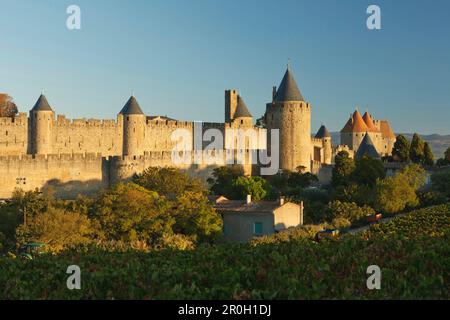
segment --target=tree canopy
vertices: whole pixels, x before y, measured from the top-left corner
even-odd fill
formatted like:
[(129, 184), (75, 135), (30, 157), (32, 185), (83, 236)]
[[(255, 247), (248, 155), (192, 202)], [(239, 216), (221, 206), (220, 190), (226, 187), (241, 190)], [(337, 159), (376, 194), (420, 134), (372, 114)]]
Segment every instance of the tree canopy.
[(428, 142), (425, 142), (424, 145), (424, 157), (423, 164), (429, 166), (435, 165), (434, 164), (434, 156), (430, 146)]
[(424, 154), (424, 142), (417, 133), (414, 133), (411, 143), (410, 150), (410, 158), (412, 162), (417, 163), (423, 163), (425, 155)]
[(0, 93), (0, 117), (13, 117), (18, 113), (18, 109), (16, 105), (13, 101), (13, 98), (7, 94), (3, 93)]
[(417, 206), (419, 203), (419, 199), (416, 193), (419, 188), (425, 184), (425, 170), (419, 165), (415, 164), (404, 168), (403, 170), (397, 173), (392, 177), (388, 177), (382, 180), (378, 180), (376, 186), (376, 200), (375, 204), (377, 209), (387, 213), (396, 213), (401, 211), (408, 207), (411, 208)]
[(394, 157), (394, 160), (402, 162), (408, 162), (410, 157), (410, 144), (406, 137), (402, 135), (398, 135), (394, 144), (392, 152), (392, 156)]
[(355, 163), (353, 159), (349, 155), (348, 151), (340, 151), (335, 157), (335, 165), (332, 170), (332, 180), (331, 182), (333, 186), (346, 185), (350, 183), (351, 179), (351, 175), (355, 168)]

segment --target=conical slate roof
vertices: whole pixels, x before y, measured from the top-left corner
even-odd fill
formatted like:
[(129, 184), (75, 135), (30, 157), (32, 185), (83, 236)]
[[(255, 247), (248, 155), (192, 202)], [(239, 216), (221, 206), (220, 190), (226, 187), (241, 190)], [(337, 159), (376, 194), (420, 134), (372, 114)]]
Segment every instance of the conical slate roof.
[(357, 132), (368, 132), (369, 130), (362, 117), (358, 110), (356, 110), (353, 114), (352, 116), (341, 131), (342, 132), (350, 133)]
[(144, 114), (137, 101), (134, 96), (131, 96), (125, 105), (122, 109), (119, 114), (126, 115), (140, 114), (144, 115)]
[(237, 107), (235, 112), (234, 114), (234, 118), (245, 117), (252, 117), (252, 116), (247, 107), (243, 99), (238, 95)]
[(274, 102), (299, 101), (304, 101), (303, 95), (302, 96), (290, 69), (288, 68), (283, 78), (274, 98)]
[(378, 132), (378, 130), (374, 124), (373, 120), (370, 114), (369, 114), (367, 110), (362, 117), (365, 123), (368, 128), (368, 131), (373, 132)]
[(46, 98), (42, 93), (32, 109), (32, 111), (53, 111), (48, 102)]
[(375, 147), (371, 138), (370, 138), (369, 134), (366, 134), (359, 147), (355, 156), (357, 158), (361, 158), (366, 155), (371, 157), (374, 158), (378, 158), (380, 157)]
[(331, 137), (330, 133), (324, 125), (322, 125), (319, 129), (315, 136), (315, 138), (320, 138), (318, 139), (327, 138)]

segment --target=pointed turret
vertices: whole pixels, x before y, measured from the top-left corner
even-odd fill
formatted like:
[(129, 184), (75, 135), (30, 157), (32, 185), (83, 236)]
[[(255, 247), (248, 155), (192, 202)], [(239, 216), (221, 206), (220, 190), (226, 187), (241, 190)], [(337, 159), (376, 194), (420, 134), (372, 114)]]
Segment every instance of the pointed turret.
[(46, 98), (42, 93), (31, 110), (32, 111), (36, 112), (37, 111), (53, 111), (48, 102)]
[(29, 152), (32, 154), (51, 154), (52, 152), (54, 117), (54, 113), (47, 100), (45, 96), (42, 93), (33, 107), (30, 112), (31, 132), (30, 142), (29, 147)]
[(119, 114), (126, 115), (144, 115), (144, 114), (137, 101), (135, 97), (133, 96), (131, 96), (125, 105), (122, 109)]
[(325, 126), (323, 124), (319, 129), (315, 136), (315, 138), (323, 139), (324, 138), (330, 138), (331, 136), (329, 132)]
[(142, 155), (144, 152), (143, 148), (144, 146), (145, 135), (146, 117), (134, 96), (131, 96), (125, 105), (122, 109), (119, 114), (119, 118), (123, 120), (123, 155), (134, 156)]
[(353, 114), (352, 116), (341, 131), (343, 133), (368, 132), (370, 130), (367, 126), (358, 110), (356, 110)]
[(264, 119), (268, 134), (274, 129), (278, 130), (279, 134), (279, 168), (283, 170), (294, 171), (301, 167), (305, 168), (306, 172), (311, 172), (312, 166), (311, 158), (312, 160), (311, 119), (311, 106), (302, 96), (289, 66), (288, 67), (278, 89), (272, 96), (272, 101), (266, 105), (266, 111)]
[(364, 123), (365, 123), (367, 127), (369, 132), (378, 132), (378, 130), (374, 124), (373, 120), (370, 114), (366, 111), (363, 116)]
[(247, 107), (243, 99), (238, 94), (237, 101), (237, 107), (233, 118), (252, 117), (252, 116)]
[(295, 80), (289, 67), (288, 67), (279, 87), (274, 97), (273, 101), (276, 102), (299, 101), (305, 101), (297, 85)]
[(372, 140), (369, 134), (366, 134), (359, 147), (356, 153), (355, 157), (357, 158), (361, 158), (364, 156), (369, 156), (373, 158), (380, 158), (380, 156), (376, 149)]

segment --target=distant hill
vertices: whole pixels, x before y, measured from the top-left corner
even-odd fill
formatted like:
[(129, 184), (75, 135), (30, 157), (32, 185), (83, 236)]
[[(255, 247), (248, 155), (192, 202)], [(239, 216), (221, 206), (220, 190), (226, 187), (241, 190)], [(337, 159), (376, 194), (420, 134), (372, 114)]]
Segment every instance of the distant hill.
[[(435, 159), (442, 158), (446, 149), (450, 146), (450, 135), (441, 135), (437, 134), (425, 135), (420, 135), (423, 140), (429, 143), (431, 147), (435, 157)], [(339, 132), (331, 132), (332, 140), (334, 145), (340, 144), (340, 136)], [(413, 134), (411, 133), (402, 133), (407, 139), (411, 141)]]

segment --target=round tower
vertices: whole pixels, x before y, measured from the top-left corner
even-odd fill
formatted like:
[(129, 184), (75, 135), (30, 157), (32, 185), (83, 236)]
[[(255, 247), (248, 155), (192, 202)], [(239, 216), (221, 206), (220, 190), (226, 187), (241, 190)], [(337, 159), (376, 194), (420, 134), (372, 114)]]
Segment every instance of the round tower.
[(249, 128), (253, 127), (253, 117), (249, 111), (244, 101), (240, 95), (238, 95), (237, 98), (237, 104), (236, 109), (231, 120), (232, 123), (237, 127), (249, 127)]
[(42, 93), (41, 95), (32, 109), (31, 108), (30, 115), (31, 132), (30, 137), (30, 154), (52, 154), (52, 142), (54, 119), (54, 113), (47, 100), (45, 96)]
[(331, 164), (332, 162), (332, 142), (331, 135), (327, 129), (323, 124), (319, 129), (315, 136), (315, 138), (320, 139), (322, 140), (323, 148), (323, 163), (326, 164)]
[(146, 121), (146, 117), (143, 112), (134, 96), (131, 96), (119, 114), (123, 119), (123, 155), (137, 156), (144, 154), (145, 127)]
[(277, 91), (274, 89), (273, 101), (266, 106), (266, 113), (265, 118), (269, 137), (271, 129), (279, 129), (279, 151), (280, 169), (294, 171), (301, 167), (308, 173), (311, 169), (311, 154), (312, 150), (311, 137), (311, 105), (307, 102), (305, 102), (303, 97), (300, 92), (289, 67), (288, 68)]
[[(252, 173), (253, 154), (252, 150), (257, 150), (257, 138), (258, 138), (253, 130), (253, 117), (249, 111), (244, 101), (240, 95), (237, 95), (237, 101), (235, 111), (231, 119), (231, 130), (238, 130), (238, 134), (235, 138), (236, 140), (235, 144), (236, 152), (245, 152), (241, 155), (243, 162), (244, 161), (243, 165), (244, 175), (251, 175)], [(234, 137), (234, 133), (232, 136)]]

